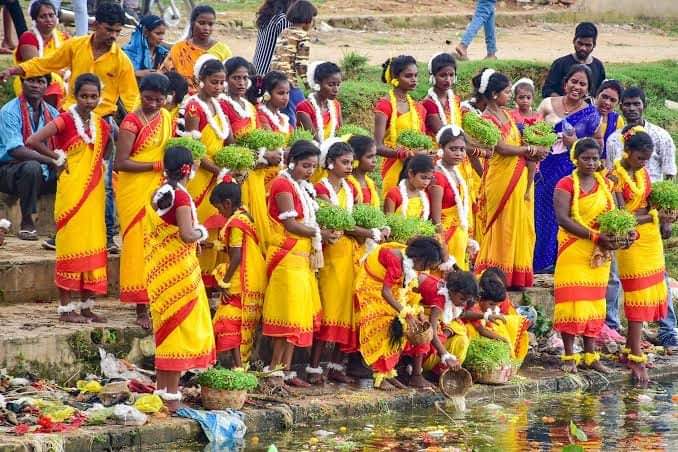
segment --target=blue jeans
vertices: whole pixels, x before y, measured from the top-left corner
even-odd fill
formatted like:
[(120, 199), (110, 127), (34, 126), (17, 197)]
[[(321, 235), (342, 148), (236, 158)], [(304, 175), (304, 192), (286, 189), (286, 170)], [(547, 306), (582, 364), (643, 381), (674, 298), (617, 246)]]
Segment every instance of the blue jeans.
[[(87, 0), (71, 0), (72, 7), (75, 18), (75, 36), (83, 36), (88, 34), (89, 30), (89, 20), (87, 8)], [(57, 10), (59, 10), (61, 6), (61, 0), (52, 0), (51, 2), (53, 3)]]
[[(615, 259), (613, 259), (611, 269), (606, 296), (606, 322), (609, 327), (618, 331), (621, 327), (619, 319), (619, 296), (621, 292), (621, 282), (618, 275), (618, 267)], [(668, 307), (667, 316), (659, 321), (659, 326), (658, 339), (661, 344), (678, 340), (676, 328), (676, 317), (673, 305), (670, 289), (669, 290), (667, 303)], [(665, 275), (665, 284), (669, 289), (669, 281), (668, 272)]]
[[(117, 219), (114, 193), (112, 185), (112, 179), (113, 167), (115, 160), (115, 146), (113, 145), (111, 154), (106, 158), (107, 166), (104, 178), (106, 198), (105, 213), (107, 240), (109, 244), (113, 241), (113, 237), (118, 234), (119, 229)], [(111, 116), (106, 119), (111, 126), (111, 134), (110, 141), (114, 144), (117, 137), (117, 126)]]
[(468, 47), (482, 26), (484, 28), (487, 53), (489, 55), (495, 54), (497, 50), (496, 45), (495, 18), (496, 0), (477, 0), (474, 15), (463, 36), (461, 42), (464, 46)]
[(293, 86), (290, 90), (288, 105), (280, 111), (286, 114), (289, 118), (291, 126), (296, 128), (296, 108), (298, 104), (302, 102), (305, 98), (302, 89)]

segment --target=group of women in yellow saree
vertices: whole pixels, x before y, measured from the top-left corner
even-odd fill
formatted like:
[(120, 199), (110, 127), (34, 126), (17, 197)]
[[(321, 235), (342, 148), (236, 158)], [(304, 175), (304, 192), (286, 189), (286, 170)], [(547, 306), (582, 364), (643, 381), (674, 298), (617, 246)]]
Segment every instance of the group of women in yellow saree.
[[(252, 83), (250, 63), (223, 50), (210, 41), (213, 11), (195, 8), (190, 39), (169, 54), (166, 65), (189, 80), (191, 96), (182, 103), (179, 119), (164, 109), (170, 81), (163, 75), (151, 74), (140, 82), (141, 105), (122, 120), (116, 148), (117, 196), (122, 236), (120, 300), (136, 305), (138, 324), (155, 332), (159, 393), (168, 403), (178, 402), (178, 374), (185, 369), (212, 365), (218, 352), (230, 352), (236, 367), (246, 366), (252, 356), (257, 326), (272, 340), (272, 357), (266, 369), (272, 378), (296, 387), (321, 383), (325, 372), (319, 365), (325, 344), (334, 344), (326, 377), (341, 383), (353, 382), (344, 365), (346, 354), (359, 353), (375, 375), (375, 386), (385, 389), (404, 386), (395, 369), (404, 356), (412, 361), (411, 387), (430, 386), (422, 374), (462, 365), (470, 341), (479, 335), (509, 343), (514, 362), (521, 363), (527, 352), (527, 320), (517, 314), (506, 294), (506, 289), (531, 287), (535, 231), (528, 163), (543, 160), (549, 150), (526, 145), (507, 106), (511, 96), (511, 81), (498, 71), (484, 70), (473, 79), (477, 104), (484, 103), (483, 117), (497, 126), (502, 137), (493, 150), (478, 148), (460, 128), (466, 112), (453, 90), (457, 67), (452, 55), (435, 55), (428, 64), (431, 86), (423, 103), (414, 102), (410, 94), (417, 86), (418, 67), (413, 57), (400, 55), (385, 62), (382, 79), (390, 89), (374, 106), (374, 139), (366, 136), (336, 137), (343, 122), (338, 96), (342, 71), (332, 62), (309, 64), (310, 95), (297, 108), (298, 124), (311, 132), (317, 143), (299, 140), (288, 150), (260, 150), (255, 168), (241, 182), (214, 163), (215, 153), (257, 127), (291, 136), (290, 119), (281, 112), (289, 100), (290, 83), (283, 73), (272, 72)], [(555, 328), (562, 333), (565, 345), (564, 368), (574, 372), (581, 357), (573, 352), (574, 336), (584, 335), (584, 364), (605, 371), (593, 346), (605, 316), (604, 301), (612, 244), (610, 238), (596, 231), (596, 217), (618, 204), (635, 213), (640, 223), (635, 244), (617, 252), (629, 323), (628, 362), (638, 379), (647, 379), (640, 345), (640, 324), (665, 315), (666, 286), (656, 212), (647, 206), (651, 187), (643, 165), (653, 148), (643, 130), (626, 131), (628, 155), (616, 166), (609, 180), (597, 171), (599, 148), (592, 140), (581, 140), (571, 149), (578, 170), (558, 183), (555, 200), (560, 228), (556, 274)], [(102, 160), (110, 145), (108, 124), (92, 113), (100, 92), (99, 80), (88, 74), (75, 83), (77, 104), (28, 140), (28, 145), (53, 158), (60, 171), (55, 215), (57, 224), (56, 282), (61, 291), (60, 317), (66, 321), (103, 320), (91, 311), (94, 295), (107, 292)], [(397, 215), (433, 221), (436, 238), (412, 237), (408, 244), (389, 241), (389, 228), (340, 232), (320, 228), (315, 217), (319, 199), (350, 211), (361, 202)], [(431, 135), (440, 149), (430, 155), (399, 146), (400, 133), (411, 128)], [(430, 344), (410, 345), (403, 334), (421, 320), (429, 320), (436, 334)], [(166, 146), (175, 134), (200, 140), (208, 152), (195, 163), (186, 149)], [(295, 347), (312, 349), (304, 381), (290, 368)], [(207, 292), (221, 291), (221, 302), (213, 319), (208, 311)], [(380, 155), (382, 191), (370, 177)], [(71, 292), (81, 293), (81, 303), (71, 301)]]

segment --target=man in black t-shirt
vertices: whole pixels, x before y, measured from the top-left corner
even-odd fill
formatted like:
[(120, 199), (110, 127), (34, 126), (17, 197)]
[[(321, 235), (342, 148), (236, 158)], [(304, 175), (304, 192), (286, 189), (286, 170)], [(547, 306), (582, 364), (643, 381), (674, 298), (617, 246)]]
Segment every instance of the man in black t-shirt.
[(559, 58), (554, 61), (550, 69), (542, 90), (542, 97), (556, 96), (560, 96), (564, 95), (563, 79), (568, 72), (571, 66), (578, 64), (584, 64), (590, 68), (592, 76), (591, 78), (590, 95), (595, 95), (599, 86), (606, 78), (605, 70), (602, 62), (596, 58), (591, 56), (596, 44), (597, 36), (597, 28), (593, 23), (587, 22), (583, 22), (577, 25), (573, 42), (575, 52)]

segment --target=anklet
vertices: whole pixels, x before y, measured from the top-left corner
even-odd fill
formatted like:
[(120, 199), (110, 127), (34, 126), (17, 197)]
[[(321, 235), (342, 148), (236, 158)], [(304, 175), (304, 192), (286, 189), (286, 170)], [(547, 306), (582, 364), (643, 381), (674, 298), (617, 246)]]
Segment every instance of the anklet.
[(82, 302), (81, 301), (80, 308), (81, 310), (90, 309), (94, 306), (94, 302), (95, 303), (93, 298), (89, 298)]
[(342, 365), (337, 363), (329, 362), (327, 365), (327, 369), (332, 370), (334, 370), (338, 372), (343, 373), (345, 372), (345, 366)]
[(562, 362), (564, 362), (573, 361), (577, 367), (580, 363), (582, 358), (580, 354), (578, 353), (573, 353), (575, 354), (567, 355), (561, 355), (560, 358)]
[(584, 353), (583, 358), (585, 365), (590, 367), (590, 366), (596, 362), (600, 361), (600, 355), (597, 351), (592, 353)]
[(182, 399), (182, 394), (179, 390), (175, 393), (169, 393), (164, 389), (160, 389), (153, 392), (154, 395), (158, 395), (162, 400), (167, 401), (181, 401)]
[(57, 311), (59, 315), (63, 314), (67, 314), (75, 311), (81, 308), (82, 303), (80, 302), (70, 302), (69, 304), (65, 305), (60, 305), (57, 310)]
[(644, 353), (639, 354), (641, 355), (635, 355), (631, 353), (629, 353), (626, 357), (630, 360), (629, 361), (640, 364), (645, 364), (648, 362), (648, 358), (646, 354)]
[(285, 373), (281, 370), (272, 371), (269, 366), (265, 366), (263, 370), (264, 373), (268, 373), (267, 377), (274, 378), (283, 378), (284, 380)]
[(319, 367), (311, 367), (309, 364), (307, 367), (306, 365), (305, 372), (308, 374), (322, 375), (323, 371), (322, 367), (318, 366)]
[(297, 378), (297, 373), (294, 371), (287, 371), (289, 372), (285, 372), (284, 375), (283, 380), (285, 381), (289, 381), (293, 379)]

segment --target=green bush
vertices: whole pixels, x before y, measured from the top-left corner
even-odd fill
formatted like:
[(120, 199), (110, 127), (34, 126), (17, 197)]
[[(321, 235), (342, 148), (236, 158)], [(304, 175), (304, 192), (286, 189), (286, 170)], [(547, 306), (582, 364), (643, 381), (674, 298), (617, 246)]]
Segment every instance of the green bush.
[(635, 227), (637, 223), (635, 216), (624, 209), (614, 209), (600, 215), (597, 220), (600, 226), (600, 232), (613, 235), (618, 235), (623, 236), (631, 232)]
[(384, 227), (386, 224), (386, 217), (382, 210), (367, 204), (356, 204), (353, 209), (352, 215), (356, 225), (367, 229), (380, 228)]
[(340, 231), (352, 230), (355, 229), (355, 222), (351, 213), (347, 210), (338, 206), (333, 205), (327, 202), (320, 200), (319, 203), (319, 208), (316, 214), (316, 218), (318, 225), (325, 229)]
[(426, 236), (430, 237), (435, 235), (436, 231), (435, 226), (431, 221), (412, 218), (407, 218), (399, 214), (391, 214), (386, 216), (386, 223), (391, 231), (389, 238), (390, 241), (405, 243), (416, 236)]
[(652, 186), (652, 191), (650, 195), (650, 201), (651, 205), (659, 209), (673, 210), (678, 208), (678, 184), (673, 181), (666, 180), (655, 182)]
[(214, 157), (214, 163), (221, 168), (227, 168), (233, 171), (239, 171), (250, 170), (254, 168), (256, 164), (256, 160), (254, 156), (253, 151), (246, 147), (235, 145), (230, 145), (223, 148), (216, 153)]
[(250, 149), (257, 150), (264, 148), (268, 150), (274, 150), (282, 148), (285, 144), (286, 140), (286, 136), (281, 133), (263, 129), (255, 129), (247, 133), (237, 137), (236, 141), (238, 145), (246, 147)]
[(362, 76), (366, 73), (368, 66), (368, 58), (365, 56), (352, 51), (344, 55), (339, 64), (342, 71), (342, 75), (344, 79), (356, 79)]
[(503, 341), (495, 340), (480, 336), (470, 342), (465, 360), (462, 366), (478, 373), (484, 373), (492, 371), (511, 364), (510, 350), (508, 344)]
[(313, 141), (314, 139), (312, 132), (302, 128), (295, 128), (289, 136), (288, 140), (287, 145), (291, 147), (296, 141), (304, 140), (307, 141)]
[(172, 138), (166, 143), (165, 149), (176, 146), (180, 147), (184, 147), (191, 151), (194, 160), (198, 160), (203, 158), (207, 151), (206, 146), (199, 140), (187, 136), (183, 137)]

